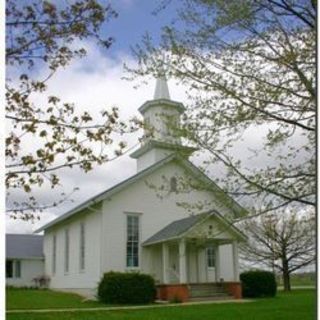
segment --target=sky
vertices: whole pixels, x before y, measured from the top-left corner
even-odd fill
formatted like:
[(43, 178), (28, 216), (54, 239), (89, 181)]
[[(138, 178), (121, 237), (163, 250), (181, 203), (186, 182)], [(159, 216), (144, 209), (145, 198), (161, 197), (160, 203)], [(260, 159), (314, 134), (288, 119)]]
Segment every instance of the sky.
[(167, 10), (155, 10), (163, 3), (168, 2), (164, 0), (111, 0), (112, 7), (119, 13), (119, 17), (109, 22), (105, 26), (105, 30), (115, 37), (115, 42), (111, 49), (111, 55), (115, 54), (116, 56), (119, 51), (122, 52), (130, 53), (130, 46), (133, 46), (140, 42), (142, 36), (147, 32), (152, 36), (154, 41), (159, 42), (162, 27), (170, 23), (174, 20), (176, 13), (176, 9), (178, 8), (177, 1), (171, 1), (166, 9)]
[[(110, 2), (120, 16), (104, 24), (103, 34), (114, 37), (116, 42), (105, 52), (94, 43), (88, 42), (84, 44), (87, 51), (87, 57), (74, 61), (66, 68), (58, 72), (48, 83), (48, 94), (58, 95), (63, 101), (74, 102), (78, 109), (100, 110), (114, 106), (119, 107), (121, 117), (126, 118), (139, 115), (137, 109), (147, 100), (152, 99), (155, 84), (155, 80), (151, 78), (150, 82), (136, 89), (137, 83), (121, 79), (125, 75), (123, 65), (125, 63), (131, 65), (135, 63), (131, 55), (131, 47), (138, 43), (147, 31), (155, 40), (159, 39), (161, 27), (171, 21), (174, 16), (175, 3), (170, 4), (170, 10), (163, 11), (154, 16), (153, 12), (164, 1), (132, 0), (114, 0)], [(98, 167), (86, 174), (77, 169), (61, 171), (59, 175), (63, 186), (54, 191), (46, 187), (40, 188), (34, 192), (45, 203), (57, 199), (62, 191), (68, 193), (76, 186), (81, 189), (73, 194), (72, 199), (56, 209), (45, 211), (39, 215), (41, 220), (35, 222), (15, 220), (7, 217), (6, 222), (6, 233), (31, 233), (40, 226), (62, 214), (82, 201), (95, 195), (122, 181), (122, 180), (136, 173), (136, 162), (126, 154), (117, 160)], [(185, 101), (184, 89), (169, 81), (171, 95), (174, 100)], [(137, 145), (140, 132), (128, 136), (129, 146)], [(16, 191), (12, 199), (20, 199), (22, 194)], [(24, 147), (32, 147), (34, 141), (30, 140)], [(35, 101), (41, 102), (41, 99), (36, 97)], [(37, 70), (38, 74), (42, 75), (41, 70)]]

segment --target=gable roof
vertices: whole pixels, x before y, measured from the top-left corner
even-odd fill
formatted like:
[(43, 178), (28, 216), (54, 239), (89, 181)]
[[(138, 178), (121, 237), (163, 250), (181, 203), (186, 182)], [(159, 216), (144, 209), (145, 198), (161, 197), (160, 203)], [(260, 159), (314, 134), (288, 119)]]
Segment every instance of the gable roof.
[(14, 258), (19, 259), (34, 258), (38, 259), (39, 258), (44, 259), (43, 250), (43, 236), (28, 234), (6, 234), (6, 259)]
[(221, 221), (222, 221), (226, 224), (243, 240), (247, 238), (238, 228), (231, 224), (221, 215), (217, 211), (213, 210), (212, 211), (195, 215), (172, 222), (142, 243), (145, 246), (166, 241), (178, 238), (190, 230), (196, 225), (200, 222), (206, 220), (207, 217), (213, 216), (217, 217)]
[(171, 239), (177, 237), (187, 231), (204, 217), (204, 214), (200, 214), (196, 215), (193, 215), (189, 217), (178, 220), (175, 221), (171, 223), (143, 242), (143, 245), (147, 245)]
[(235, 200), (230, 197), (208, 177), (199, 169), (195, 166), (188, 160), (178, 155), (178, 153), (174, 153), (163, 159), (143, 170), (105, 191), (87, 200), (59, 217), (36, 230), (34, 233), (40, 232), (61, 222), (72, 216), (78, 212), (90, 206), (98, 203), (106, 198), (111, 196), (119, 192), (133, 183), (146, 176), (154, 172), (158, 169), (171, 161), (176, 160), (187, 170), (191, 173), (197, 178), (205, 182), (213, 191), (217, 191), (223, 195), (226, 202), (227, 202), (233, 206), (229, 205), (230, 209), (234, 212), (235, 216), (240, 216), (245, 214), (246, 210), (238, 204)]

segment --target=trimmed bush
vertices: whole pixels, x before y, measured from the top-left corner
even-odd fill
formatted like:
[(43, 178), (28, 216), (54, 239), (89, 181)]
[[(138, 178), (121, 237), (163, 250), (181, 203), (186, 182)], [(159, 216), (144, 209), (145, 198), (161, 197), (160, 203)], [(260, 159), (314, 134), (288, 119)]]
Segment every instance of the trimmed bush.
[(98, 289), (98, 297), (101, 302), (113, 304), (144, 304), (151, 303), (155, 300), (156, 292), (155, 282), (153, 278), (149, 275), (138, 273), (129, 273), (113, 272), (105, 273), (99, 284)]
[(275, 277), (273, 273), (271, 272), (260, 270), (256, 270), (254, 271), (250, 271), (244, 272), (240, 274), (240, 279), (242, 283), (242, 291), (243, 297), (248, 297), (252, 298), (261, 297), (274, 297), (276, 294), (277, 286)]

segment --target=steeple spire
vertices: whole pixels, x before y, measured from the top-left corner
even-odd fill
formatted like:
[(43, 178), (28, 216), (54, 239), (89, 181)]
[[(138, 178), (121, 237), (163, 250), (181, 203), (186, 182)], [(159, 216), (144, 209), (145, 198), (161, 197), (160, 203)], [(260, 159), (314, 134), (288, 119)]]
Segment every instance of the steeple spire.
[(170, 96), (168, 86), (167, 81), (164, 75), (162, 75), (156, 79), (156, 85), (154, 95), (154, 100), (161, 99), (165, 99), (170, 100)]
[(170, 99), (168, 86), (164, 72), (157, 77), (155, 90), (153, 100), (146, 101), (139, 109), (139, 111), (142, 115), (145, 123), (144, 134), (140, 148), (139, 148), (130, 155), (132, 158), (137, 159), (137, 170), (140, 171), (174, 153), (178, 152), (184, 156), (189, 156), (195, 149), (181, 144), (181, 138), (178, 133), (177, 129), (180, 125), (180, 117), (184, 110), (185, 109), (182, 103)]

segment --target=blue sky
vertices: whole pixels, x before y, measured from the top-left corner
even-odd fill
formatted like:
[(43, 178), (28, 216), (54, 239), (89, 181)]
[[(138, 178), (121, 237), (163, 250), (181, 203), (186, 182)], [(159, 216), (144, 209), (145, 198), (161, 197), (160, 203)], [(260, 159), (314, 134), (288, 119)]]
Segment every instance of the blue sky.
[[(161, 28), (171, 23), (176, 16), (176, 10), (179, 6), (179, 2), (174, 0), (102, 0), (101, 2), (111, 3), (112, 8), (118, 13), (118, 17), (110, 20), (104, 23), (101, 32), (102, 38), (114, 37), (115, 41), (109, 49), (103, 49), (97, 46), (96, 49), (108, 58), (118, 60), (120, 56), (131, 56), (132, 54), (130, 47), (140, 43), (143, 36), (147, 31), (152, 37), (154, 44), (158, 44), (161, 36)], [(7, 67), (7, 72), (13, 78), (16, 74), (17, 71), (20, 77), (21, 69)], [(43, 64), (39, 63), (40, 64), (33, 69), (28, 71), (36, 74), (42, 71)], [(168, 3), (168, 4), (165, 10), (160, 10), (155, 16), (154, 11), (163, 3)], [(59, 3), (60, 0), (52, 0), (53, 3)], [(88, 73), (91, 72), (91, 66), (88, 66)], [(27, 0), (23, 0), (22, 4)]]
[(110, 2), (119, 15), (117, 18), (106, 23), (104, 27), (106, 35), (115, 37), (115, 43), (111, 47), (109, 53), (112, 56), (119, 51), (130, 55), (130, 47), (140, 42), (143, 35), (148, 32), (157, 43), (160, 40), (161, 28), (167, 24), (171, 23), (175, 16), (178, 3), (173, 0), (165, 10), (161, 10), (157, 15), (153, 14), (154, 10), (159, 7), (163, 0), (114, 0)]

